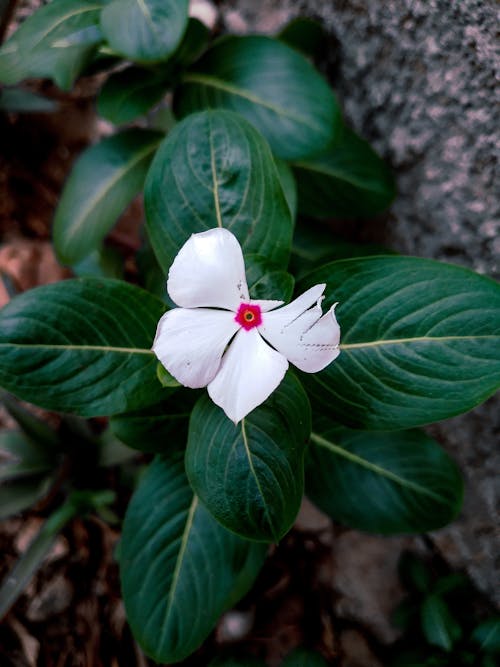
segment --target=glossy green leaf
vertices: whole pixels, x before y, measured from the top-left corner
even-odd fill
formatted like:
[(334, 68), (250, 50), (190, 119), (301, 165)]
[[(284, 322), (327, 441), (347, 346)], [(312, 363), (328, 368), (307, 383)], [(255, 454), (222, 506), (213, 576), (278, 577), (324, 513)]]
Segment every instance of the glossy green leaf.
[(181, 117), (208, 107), (228, 109), (242, 114), (265, 136), (276, 155), (287, 160), (296, 160), (322, 151), (335, 137), (341, 121), (340, 111), (331, 89), (313, 66), (298, 52), (277, 40), (262, 36), (230, 36), (219, 40), (183, 78), (183, 83), (176, 92), (175, 107)]
[(327, 45), (327, 35), (324, 27), (322, 23), (309, 17), (300, 16), (291, 20), (277, 35), (278, 39), (309, 57), (316, 58), (322, 56)]
[(303, 494), (303, 457), (310, 430), (310, 410), (307, 398), (300, 384), (293, 375), (289, 374), (270, 398), (236, 425), (205, 395), (197, 402), (191, 416), (186, 454), (186, 470), (192, 487), (215, 518), (227, 528), (250, 539), (277, 542), (290, 528), (297, 514)]
[[(149, 112), (164, 98), (171, 83), (178, 78), (180, 70), (186, 67), (199, 56), (205, 47), (210, 34), (208, 28), (196, 19), (190, 18), (182, 41), (168, 63), (164, 63), (153, 69), (136, 66), (131, 66), (110, 75), (104, 84), (98, 97), (97, 104), (98, 114), (117, 125), (128, 123)], [(149, 123), (149, 128), (158, 129), (157, 117), (155, 124)]]
[(53, 482), (52, 478), (47, 475), (44, 474), (3, 482), (0, 487), (0, 520), (2, 520), (20, 513), (33, 506), (37, 502), (46, 496)]
[(180, 383), (167, 371), (161, 363), (158, 363), (156, 372), (158, 380), (163, 387), (170, 388), (179, 387)]
[(36, 94), (29, 90), (18, 87), (0, 89), (0, 110), (9, 112), (20, 113), (49, 113), (57, 110), (58, 106), (57, 102), (49, 98)]
[(429, 644), (436, 646), (446, 651), (450, 651), (457, 640), (461, 638), (462, 632), (461, 627), (453, 617), (447, 605), (441, 597), (434, 595), (430, 595), (424, 600), (421, 610), (421, 623), (423, 632)]
[(60, 88), (68, 91), (75, 80), (92, 58), (102, 40), (102, 36), (99, 26), (99, 17), (103, 2), (99, 0), (55, 0), (49, 4), (40, 8), (27, 18), (0, 50), (0, 82), (8, 85), (17, 83), (28, 77), (45, 77), (53, 79)]
[(474, 590), (470, 580), (464, 573), (453, 572), (439, 577), (434, 583), (431, 591), (444, 597), (454, 595), (458, 600), (458, 596), (465, 597), (470, 596)]
[(188, 0), (112, 0), (103, 9), (101, 17), (101, 24), (102, 30), (112, 49), (132, 60), (138, 62), (154, 62), (168, 59), (178, 46), (186, 29), (188, 18)]
[[(430, 591), (432, 583), (431, 573), (427, 565), (416, 555), (410, 552), (404, 552), (399, 560), (398, 567), (399, 577), (405, 589), (419, 593), (426, 593)], [(410, 433), (417, 433), (417, 431), (413, 431)]]
[(295, 179), (292, 171), (289, 165), (285, 161), (275, 157), (275, 160), (284, 194), (290, 210), (293, 220), (295, 220), (297, 215), (297, 189)]
[(120, 555), (120, 564), (123, 594), (128, 620), (136, 638), (146, 653), (158, 662), (177, 662), (189, 655), (199, 646), (213, 628), (220, 615), (226, 608), (235, 583), (245, 571), (248, 589), (258, 573), (266, 552), (266, 546), (248, 542), (227, 531), (214, 520), (194, 495), (185, 476), (181, 450), (155, 460), (143, 478), (129, 505), (124, 523)]
[(54, 223), (54, 245), (59, 258), (64, 263), (71, 264), (76, 263), (97, 249), (120, 215), (133, 198), (142, 188), (148, 167), (163, 135), (156, 132), (134, 128), (107, 138), (85, 150), (76, 163), (66, 184), (56, 212)]
[(114, 493), (109, 491), (82, 491), (71, 493), (65, 503), (54, 511), (45, 522), (25, 551), (2, 582), (0, 589), (0, 621), (22, 592), (34, 573), (38, 569), (49, 552), (56, 539), (58, 534), (71, 519), (78, 514), (82, 514), (99, 507), (114, 500)]
[(327, 663), (323, 657), (319, 653), (303, 648), (298, 648), (289, 655), (287, 657), (282, 664), (281, 667), (327, 667)]
[(129, 67), (124, 70), (113, 73), (106, 81), (99, 94), (97, 101), (97, 112), (104, 118), (117, 125), (128, 123), (145, 114), (165, 96), (166, 92), (165, 75), (155, 70), (151, 71), (138, 67)]
[(20, 431), (14, 430), (2, 430), (0, 433), (0, 483), (6, 481), (38, 474), (54, 470), (54, 457), (39, 443), (33, 442)]
[(174, 76), (179, 74), (179, 69), (187, 67), (201, 55), (210, 40), (210, 29), (201, 21), (193, 17), (189, 17), (187, 27), (182, 40), (178, 48), (174, 54), (171, 61)]
[(99, 449), (98, 466), (103, 467), (120, 466), (132, 460), (137, 457), (137, 452), (133, 449), (128, 447), (114, 436), (109, 428), (99, 437)]
[(466, 411), (485, 400), (500, 387), (500, 285), (467, 269), (430, 260), (397, 256), (363, 258), (333, 262), (311, 273), (299, 284), (298, 293), (317, 283), (327, 283), (325, 308), (338, 301), (337, 315), (341, 328), (341, 355), (319, 374), (301, 376), (310, 394), (339, 422), (367, 429), (386, 430), (409, 428), (447, 418)]
[(337, 140), (323, 153), (312, 158), (294, 162), (293, 167), (297, 183), (299, 212), (313, 217), (349, 219), (375, 216), (389, 206), (396, 194), (395, 182), (390, 170), (386, 164), (375, 152), (368, 143), (351, 130), (344, 126)]
[(489, 655), (484, 655), (481, 660), (480, 667), (497, 667), (497, 662), (495, 658), (493, 656)]
[(103, 246), (93, 251), (75, 264), (72, 264), (72, 270), (75, 276), (82, 278), (110, 278), (123, 279), (124, 275), (124, 257), (116, 248), (112, 247)]
[(302, 278), (308, 273), (327, 263), (340, 259), (347, 259), (378, 255), (399, 254), (378, 244), (364, 243), (355, 243), (343, 240), (337, 236), (335, 232), (319, 222), (299, 220), (295, 227), (289, 270), (294, 274), (297, 280)]
[(53, 545), (58, 534), (62, 529), (77, 513), (77, 508), (70, 502), (66, 502), (49, 517), (15, 565), (11, 572), (7, 574), (0, 587), (0, 619), (2, 619), (27, 585), (34, 573), (41, 565)]
[(292, 275), (285, 271), (277, 269), (267, 261), (264, 257), (257, 255), (246, 255), (245, 260), (246, 275), (251, 299), (270, 299), (281, 300), (285, 302), (290, 301), (293, 294), (295, 281)]
[(0, 311), (0, 385), (23, 399), (52, 410), (74, 412), (82, 416), (108, 415), (138, 408), (159, 401), (164, 392), (156, 377), (156, 359), (151, 350), (157, 323), (164, 310), (162, 302), (143, 290), (120, 281), (91, 279), (75, 279), (40, 287), (19, 295)]
[(134, 449), (147, 452), (162, 453), (168, 451), (177, 443), (187, 443), (187, 427), (192, 408), (198, 397), (198, 392), (181, 389), (174, 394), (160, 402), (142, 409), (113, 416), (110, 419), (110, 428), (117, 438)]
[(463, 483), (457, 466), (435, 441), (420, 431), (380, 432), (358, 431), (341, 427), (326, 416), (318, 419), (313, 431), (306, 468), (306, 492), (313, 502), (332, 518), (353, 528), (381, 534), (416, 533), (426, 532), (444, 526), (456, 517), (461, 507), (463, 495)]
[(500, 655), (500, 616), (491, 617), (483, 621), (476, 627), (472, 633), (471, 638), (475, 643), (479, 645), (480, 649), (483, 653), (498, 654)]
[[(153, 294), (167, 303), (168, 296), (166, 290), (166, 275), (159, 265), (155, 254), (147, 238), (144, 238), (142, 245), (136, 255), (136, 262), (139, 274), (138, 279), (140, 285)], [(174, 306), (173, 302), (169, 302), (171, 306)]]
[(15, 419), (24, 435), (43, 452), (45, 457), (49, 455), (56, 454), (60, 451), (60, 442), (56, 431), (49, 426), (46, 420), (38, 417), (24, 407), (12, 396), (7, 393), (2, 392), (0, 397), (3, 404), (11, 416)]
[(283, 268), (286, 264), (291, 243), (293, 224), (273, 158), (267, 143), (249, 123), (236, 114), (225, 111), (206, 111), (191, 116), (175, 127), (160, 146), (146, 179), (145, 200), (149, 239), (161, 266), (166, 274), (176, 254), (191, 234), (219, 226), (231, 229), (242, 245), (244, 252), (260, 254)]

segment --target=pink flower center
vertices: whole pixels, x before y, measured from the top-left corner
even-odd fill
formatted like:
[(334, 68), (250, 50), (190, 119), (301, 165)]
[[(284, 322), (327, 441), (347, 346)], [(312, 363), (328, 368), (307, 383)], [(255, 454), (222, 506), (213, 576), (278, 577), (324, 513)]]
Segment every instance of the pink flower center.
[(247, 331), (262, 324), (261, 306), (242, 303), (239, 308), (234, 320), (243, 327)]

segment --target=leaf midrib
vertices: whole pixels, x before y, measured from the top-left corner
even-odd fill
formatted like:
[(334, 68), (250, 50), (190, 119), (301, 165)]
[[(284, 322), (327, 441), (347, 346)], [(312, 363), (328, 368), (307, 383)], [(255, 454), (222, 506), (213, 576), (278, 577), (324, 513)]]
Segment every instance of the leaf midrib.
[(240, 88), (214, 76), (206, 75), (198, 73), (190, 73), (184, 75), (182, 79), (182, 83), (197, 83), (221, 90), (242, 98), (259, 106), (261, 106), (277, 114), (278, 115), (296, 122), (316, 132), (320, 131), (323, 129), (311, 123), (305, 118), (299, 115), (293, 114), (281, 107), (275, 105), (244, 89)]
[(35, 344), (13, 343), (0, 343), (0, 349), (5, 348), (21, 348), (42, 350), (64, 350), (87, 351), (96, 351), (132, 354), (154, 355), (153, 350), (146, 348), (130, 348), (117, 346), (95, 345), (73, 345), (63, 344), (59, 345), (53, 344)]
[(39, 35), (37, 39), (29, 46), (29, 50), (32, 51), (37, 48), (48, 35), (59, 27), (63, 23), (74, 16), (81, 14), (82, 15), (92, 11), (101, 10), (102, 6), (96, 4), (75, 9), (58, 18), (48, 29)]
[[(119, 346), (94, 345), (58, 344), (18, 343), (0, 343), (0, 349), (16, 348), (57, 350), (96, 351), (135, 354), (153, 355), (152, 349), (147, 348), (131, 348)], [(400, 339), (391, 339), (367, 342), (363, 343), (341, 344), (340, 349), (348, 352), (352, 350), (389, 345), (404, 344), (418, 342), (439, 342), (471, 340), (500, 340), (500, 336), (492, 335), (486, 335), (482, 336), (460, 336), (436, 337), (423, 337)]]
[(140, 10), (147, 22), (155, 33), (157, 32), (157, 29), (154, 23), (150, 12), (149, 9), (145, 3), (144, 0), (136, 0)]
[(358, 177), (358, 178), (341, 170), (342, 169), (327, 168), (310, 163), (298, 161), (300, 162), (293, 162), (291, 166), (326, 176), (332, 177), (368, 191), (381, 194), (385, 194), (388, 188), (379, 187), (377, 183), (371, 183)]
[(209, 138), (210, 154), (213, 188), (213, 193), (215, 210), (218, 228), (222, 228), (223, 226), (220, 204), (219, 185), (217, 172), (217, 168), (215, 156), (215, 151), (213, 143), (213, 133), (210, 127)]
[(275, 535), (274, 526), (269, 513), (269, 509), (257, 474), (254, 467), (252, 455), (248, 441), (248, 437), (246, 431), (246, 422), (244, 417), (241, 422), (241, 430), (242, 438), (250, 469), (262, 501), (264, 512), (273, 535), (278, 542), (278, 539)]
[(500, 340), (500, 335), (496, 335), (449, 336), (424, 336), (411, 338), (385, 339), (355, 343), (340, 344), (340, 349), (344, 351), (389, 345), (394, 345), (411, 343), (430, 342), (448, 342), (455, 341), (478, 340)]
[(117, 170), (113, 176), (102, 184), (96, 195), (88, 201), (86, 205), (81, 210), (80, 215), (70, 227), (66, 229), (65, 242), (65, 247), (71, 246), (74, 240), (75, 235), (78, 235), (95, 208), (109, 193), (116, 183), (128, 173), (141, 161), (150, 153), (154, 151), (160, 143), (160, 139), (156, 139), (152, 144), (148, 144), (146, 148), (134, 154), (130, 160), (126, 162), (120, 170)]
[(315, 444), (346, 459), (355, 464), (392, 481), (402, 487), (432, 498), (440, 502), (446, 501), (446, 498), (416, 483), (406, 479), (398, 475), (351, 452), (323, 437), (316, 433), (312, 432), (310, 438)]
[(163, 628), (160, 644), (163, 644), (164, 633), (168, 632), (169, 626), (168, 620), (174, 605), (174, 599), (176, 590), (178, 585), (186, 551), (190, 536), (198, 503), (198, 497), (194, 494), (189, 508), (178, 554), (176, 560), (175, 566), (169, 590), (162, 628)]

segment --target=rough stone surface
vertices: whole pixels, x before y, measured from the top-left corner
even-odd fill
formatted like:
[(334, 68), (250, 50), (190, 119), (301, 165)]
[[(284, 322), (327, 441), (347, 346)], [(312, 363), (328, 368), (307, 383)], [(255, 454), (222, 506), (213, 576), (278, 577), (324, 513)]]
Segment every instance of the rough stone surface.
[(335, 613), (340, 618), (360, 622), (371, 631), (378, 641), (384, 644), (393, 643), (401, 634), (390, 622), (390, 616), (405, 595), (398, 578), (398, 562), (403, 550), (416, 547), (413, 538), (382, 538), (378, 536), (371, 536), (352, 530), (339, 535), (333, 547), (334, 570), (333, 585), (336, 595)]
[[(402, 253), (454, 262), (496, 278), (500, 277), (500, 201), (494, 190), (495, 176), (498, 184), (498, 118), (495, 100), (500, 69), (500, 52), (496, 36), (499, 5), (493, 0), (400, 0), (270, 1), (239, 0), (221, 3), (223, 17), (228, 12), (239, 31), (275, 32), (291, 17), (301, 14), (321, 19), (330, 35), (330, 47), (324, 67), (330, 77), (348, 121), (392, 165), (397, 177), (399, 194), (385, 225), (366, 225), (359, 237), (383, 243)], [(456, 568), (466, 568), (478, 587), (500, 604), (497, 555), (500, 551), (500, 535), (498, 531), (498, 453), (500, 426), (500, 401), (494, 398), (476, 410), (433, 427), (433, 433), (453, 455), (465, 473), (466, 491), (463, 514), (453, 525), (431, 536), (445, 557)]]

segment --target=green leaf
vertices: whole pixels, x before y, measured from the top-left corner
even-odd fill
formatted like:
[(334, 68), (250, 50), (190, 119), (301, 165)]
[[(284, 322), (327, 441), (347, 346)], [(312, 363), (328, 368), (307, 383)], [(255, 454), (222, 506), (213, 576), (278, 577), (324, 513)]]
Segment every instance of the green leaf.
[(351, 243), (340, 238), (332, 231), (318, 223), (309, 221), (305, 224), (299, 220), (295, 228), (289, 269), (294, 275), (297, 280), (301, 279), (308, 273), (328, 262), (332, 262), (337, 259), (351, 259), (355, 257), (370, 257), (374, 255), (396, 255), (396, 252), (372, 243)]
[(128, 123), (145, 114), (166, 95), (165, 73), (154, 70), (150, 71), (139, 67), (129, 67), (123, 70), (112, 74), (103, 85), (97, 100), (97, 112), (104, 118), (117, 125)]
[(421, 609), (421, 623), (423, 632), (429, 644), (436, 646), (448, 652), (452, 649), (455, 642), (459, 640), (462, 634), (460, 626), (451, 614), (449, 609), (443, 599), (435, 595), (430, 595), (425, 599)]
[(348, 259), (369, 256), (398, 254), (391, 250), (379, 245), (366, 243), (354, 243), (346, 241), (336, 236), (334, 232), (319, 223), (311, 221), (304, 223), (299, 220), (295, 228), (289, 270), (295, 275), (296, 279), (301, 279), (309, 272), (328, 262), (340, 259)]
[(2, 483), (0, 487), (0, 520), (13, 516), (31, 507), (38, 501), (47, 495), (53, 480), (44, 474), (31, 477), (18, 479)]
[(424, 259), (404, 257), (370, 257), (333, 262), (309, 274), (299, 285), (299, 294), (313, 284), (327, 283), (325, 308), (338, 301), (337, 314), (342, 333), (340, 357), (321, 373), (301, 376), (311, 395), (339, 422), (368, 429), (385, 430), (409, 428), (447, 418), (466, 411), (485, 400), (500, 387), (500, 286), (491, 280), (460, 267)]
[(72, 269), (75, 276), (83, 278), (91, 277), (98, 278), (112, 278), (123, 279), (124, 271), (124, 258), (117, 249), (110, 247), (104, 246), (95, 250), (81, 260), (77, 263), (72, 265)]
[(292, 275), (273, 266), (264, 257), (257, 255), (247, 255), (245, 258), (246, 274), (250, 295), (252, 299), (269, 299), (282, 300), (286, 302), (290, 301), (293, 294), (295, 281)]
[(64, 90), (69, 90), (77, 77), (91, 60), (103, 38), (98, 26), (100, 13), (103, 3), (99, 0), (56, 0), (40, 8), (24, 21), (20, 27), (0, 49), (0, 82), (8, 85), (15, 84), (28, 77), (45, 77), (53, 79), (58, 86)]
[(410, 597), (405, 597), (396, 607), (391, 614), (390, 621), (393, 626), (403, 632), (407, 632), (410, 627), (415, 623), (415, 619), (418, 617), (419, 611), (419, 607), (416, 601)]
[(15, 298), (0, 311), (0, 385), (21, 398), (51, 410), (74, 412), (82, 416), (108, 415), (138, 408), (159, 401), (164, 393), (156, 377), (156, 358), (150, 350), (158, 321), (164, 310), (162, 302), (143, 290), (120, 281), (91, 279), (76, 279), (40, 287), (24, 293)]
[(463, 573), (452, 572), (438, 578), (434, 583), (432, 592), (447, 598), (449, 598), (452, 594), (457, 600), (459, 595), (463, 598), (470, 597), (473, 593), (473, 587), (469, 578)]
[(58, 453), (60, 450), (60, 444), (59, 439), (55, 431), (44, 420), (37, 417), (21, 405), (18, 401), (8, 394), (1, 395), (2, 402), (9, 413), (16, 421), (23, 432), (33, 444), (37, 444), (46, 457), (50, 453)]
[(103, 467), (120, 466), (132, 460), (137, 457), (137, 453), (135, 450), (128, 447), (114, 436), (108, 428), (101, 436), (99, 439), (99, 453), (98, 466)]
[(54, 223), (54, 245), (59, 258), (64, 263), (70, 264), (77, 263), (97, 249), (122, 212), (142, 187), (148, 167), (163, 135), (156, 132), (134, 128), (107, 138), (85, 150), (76, 163), (66, 184), (56, 212)]
[(494, 657), (493, 657), (489, 655), (485, 655), (487, 656), (483, 656), (480, 665), (480, 667), (497, 667), (497, 663)]
[[(139, 274), (138, 277), (139, 284), (147, 290), (168, 304), (168, 296), (166, 290), (166, 276), (159, 265), (153, 250), (146, 235), (136, 255), (136, 262)], [(174, 302), (169, 301), (172, 306)]]
[(292, 236), (293, 224), (273, 158), (267, 143), (253, 127), (237, 114), (225, 111), (206, 111), (191, 116), (175, 127), (159, 148), (146, 179), (145, 200), (149, 239), (160, 264), (166, 274), (176, 254), (192, 233), (204, 231), (218, 226), (230, 229), (241, 243), (245, 253), (262, 254), (282, 268), (286, 267)]
[(128, 620), (136, 638), (146, 653), (157, 661), (170, 663), (182, 660), (199, 646), (213, 628), (219, 616), (226, 608), (234, 586), (243, 571), (252, 564), (251, 572), (247, 572), (247, 583), (253, 581), (258, 573), (265, 555), (266, 546), (248, 542), (227, 531), (214, 520), (193, 494), (184, 473), (182, 451), (175, 451), (167, 457), (157, 457), (143, 478), (129, 505), (124, 523), (120, 556), (120, 564), (123, 594)]
[[(97, 104), (98, 114), (117, 125), (128, 123), (147, 113), (165, 97), (168, 87), (178, 78), (180, 71), (197, 58), (205, 47), (210, 34), (208, 28), (196, 19), (190, 18), (183, 38), (177, 50), (167, 63), (153, 69), (146, 69), (145, 67), (133, 66), (111, 74), (103, 86), (98, 97)], [(158, 129), (156, 123), (153, 129)]]
[(187, 27), (182, 40), (172, 59), (173, 70), (174, 76), (178, 75), (180, 69), (188, 66), (200, 56), (205, 49), (210, 40), (210, 29), (201, 21), (191, 16), (188, 21)]
[(54, 461), (52, 456), (38, 443), (30, 441), (22, 432), (13, 430), (0, 431), (0, 483), (6, 481), (41, 473), (52, 471), (54, 467)]
[(310, 410), (307, 398), (300, 384), (293, 375), (289, 374), (269, 399), (236, 425), (205, 395), (197, 402), (191, 416), (186, 454), (186, 470), (192, 487), (214, 517), (227, 528), (249, 539), (277, 542), (291, 527), (299, 508), (303, 491), (303, 457), (310, 430)]
[(387, 165), (375, 152), (368, 143), (347, 127), (343, 126), (338, 138), (326, 151), (309, 159), (297, 161), (292, 165), (297, 182), (299, 213), (313, 217), (346, 219), (370, 217), (374, 216), (387, 208), (396, 195), (395, 181)]
[(72, 492), (66, 502), (50, 515), (15, 565), (2, 582), (0, 589), (0, 620), (4, 616), (22, 592), (35, 572), (40, 566), (53, 545), (58, 534), (73, 517), (78, 514), (83, 514), (113, 500), (115, 495), (112, 491), (82, 491), (80, 492)]
[(101, 16), (101, 24), (102, 30), (112, 49), (134, 61), (147, 63), (165, 60), (175, 51), (181, 40), (186, 29), (188, 18), (188, 0), (111, 0), (103, 10)]
[(311, 64), (299, 53), (277, 40), (262, 36), (230, 36), (221, 39), (197, 62), (192, 71), (184, 75), (182, 84), (175, 95), (175, 107), (178, 114), (184, 116), (208, 107), (229, 109), (245, 116), (267, 139), (274, 153), (285, 160), (297, 160), (317, 153), (334, 140), (341, 121), (340, 111), (330, 87)]
[(490, 617), (479, 624), (472, 633), (471, 638), (475, 643), (479, 645), (481, 652), (493, 654), (500, 654), (500, 616)]
[(322, 56), (327, 45), (327, 36), (324, 27), (319, 21), (306, 17), (299, 16), (293, 19), (278, 33), (277, 38), (308, 57), (316, 58)]
[(353, 528), (381, 534), (416, 533), (426, 532), (444, 526), (456, 516), (461, 506), (463, 494), (463, 483), (457, 466), (433, 439), (418, 430), (386, 433), (357, 431), (338, 426), (326, 416), (317, 420), (311, 439), (310, 455), (306, 467), (306, 492), (315, 504), (332, 518)]
[(180, 383), (165, 369), (163, 365), (159, 362), (157, 365), (157, 370), (156, 372), (158, 380), (162, 386), (170, 388), (179, 387)]
[(185, 443), (187, 439), (187, 427), (192, 408), (198, 396), (198, 392), (181, 389), (167, 399), (143, 409), (113, 416), (110, 420), (110, 428), (117, 438), (133, 449), (148, 452), (162, 453), (169, 450), (176, 443)]
[(283, 160), (275, 157), (275, 161), (284, 194), (291, 213), (292, 219), (295, 220), (297, 215), (297, 189), (295, 179), (292, 171), (288, 164)]
[(58, 534), (67, 522), (73, 518), (77, 512), (77, 507), (69, 500), (54, 512), (46, 521), (29, 546), (3, 581), (0, 590), (0, 619), (7, 613), (9, 609), (23, 591), (34, 573), (40, 566), (53, 545)]
[(0, 109), (8, 112), (25, 113), (48, 113), (53, 112), (58, 109), (58, 104), (53, 100), (43, 96), (34, 93), (29, 90), (17, 87), (13, 88), (6, 88), (0, 91)]
[[(401, 557), (398, 564), (399, 576), (403, 585), (406, 589), (420, 593), (426, 593), (430, 591), (432, 579), (429, 569), (423, 561), (417, 556), (410, 552), (404, 552)], [(410, 433), (417, 433), (416, 431)]]
[(286, 657), (281, 667), (327, 667), (327, 663), (323, 657), (319, 653), (303, 648), (298, 648)]

